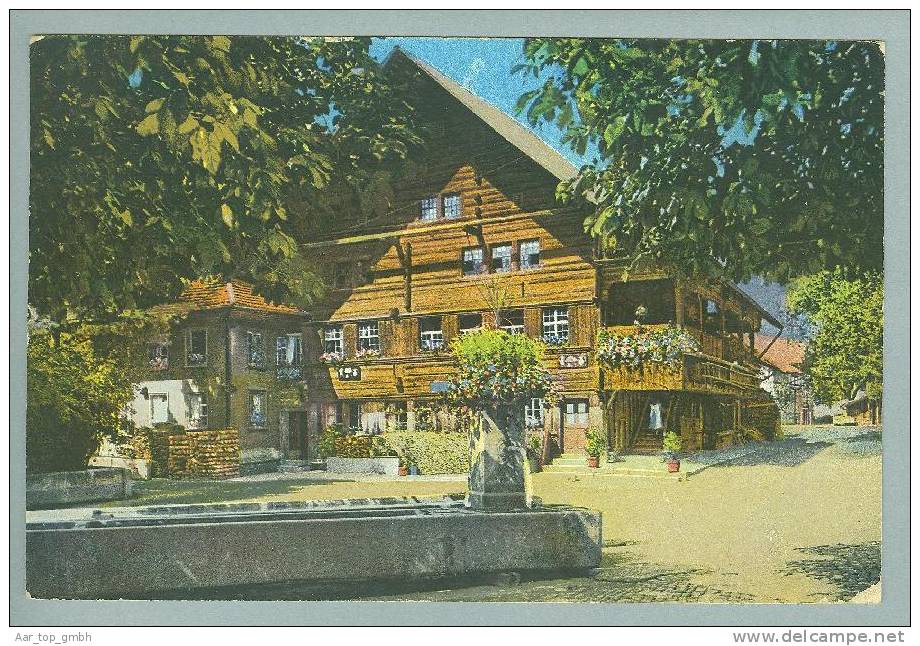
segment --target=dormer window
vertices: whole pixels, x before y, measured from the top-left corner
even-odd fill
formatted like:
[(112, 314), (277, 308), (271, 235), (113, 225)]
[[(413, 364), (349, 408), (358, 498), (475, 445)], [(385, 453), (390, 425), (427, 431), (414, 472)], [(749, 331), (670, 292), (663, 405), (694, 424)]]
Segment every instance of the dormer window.
[(433, 195), (425, 198), (421, 200), (421, 211), (420, 216), (422, 221), (435, 221), (438, 217), (438, 197)]
[(460, 194), (456, 193), (451, 193), (443, 195), (443, 216), (448, 219), (455, 219), (461, 217), (462, 213), (462, 202)]

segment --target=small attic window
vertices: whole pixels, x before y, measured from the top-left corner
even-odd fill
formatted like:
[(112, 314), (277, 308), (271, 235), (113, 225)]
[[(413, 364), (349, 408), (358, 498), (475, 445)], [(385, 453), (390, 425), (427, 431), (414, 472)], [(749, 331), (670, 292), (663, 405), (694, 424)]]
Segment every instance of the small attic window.
[(438, 203), (439, 201), (437, 196), (433, 195), (434, 196), (429, 196), (421, 200), (420, 205), (420, 216), (422, 221), (435, 221), (438, 217)]

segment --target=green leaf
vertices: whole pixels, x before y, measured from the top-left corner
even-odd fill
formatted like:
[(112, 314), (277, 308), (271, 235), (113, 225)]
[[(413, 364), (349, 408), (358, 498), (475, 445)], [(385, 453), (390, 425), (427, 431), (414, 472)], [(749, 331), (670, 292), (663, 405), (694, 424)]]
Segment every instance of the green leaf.
[(604, 141), (607, 147), (608, 148), (612, 147), (615, 142), (622, 134), (625, 128), (626, 116), (617, 116), (613, 122), (608, 124), (603, 133)]
[(137, 125), (136, 130), (141, 136), (147, 136), (155, 134), (159, 131), (159, 117), (157, 113), (154, 113), (149, 115)]
[(224, 223), (228, 228), (234, 228), (235, 220), (233, 212), (231, 207), (227, 204), (221, 204), (221, 216)]
[(159, 98), (150, 101), (145, 108), (145, 112), (148, 114), (156, 112), (164, 105), (165, 99), (163, 98)]
[(182, 134), (188, 134), (200, 126), (199, 122), (193, 117), (190, 114), (178, 127), (178, 131)]
[(579, 57), (576, 63), (572, 69), (572, 74), (577, 77), (581, 77), (588, 73), (589, 69), (589, 65), (587, 60), (583, 57)]

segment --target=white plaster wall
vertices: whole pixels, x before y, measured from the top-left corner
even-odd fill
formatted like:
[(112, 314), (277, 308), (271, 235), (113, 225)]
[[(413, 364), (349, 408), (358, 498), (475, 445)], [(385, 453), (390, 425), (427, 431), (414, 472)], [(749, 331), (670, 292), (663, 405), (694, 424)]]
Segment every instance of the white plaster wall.
[[(158, 394), (166, 394), (167, 398), (169, 422), (188, 426), (188, 409), (187, 394), (203, 392), (192, 380), (159, 380), (157, 381), (145, 381), (134, 384), (134, 398), (131, 405), (130, 418), (139, 427), (151, 427), (151, 401), (149, 395)], [(148, 397), (143, 396), (142, 391), (146, 388), (148, 392)]]

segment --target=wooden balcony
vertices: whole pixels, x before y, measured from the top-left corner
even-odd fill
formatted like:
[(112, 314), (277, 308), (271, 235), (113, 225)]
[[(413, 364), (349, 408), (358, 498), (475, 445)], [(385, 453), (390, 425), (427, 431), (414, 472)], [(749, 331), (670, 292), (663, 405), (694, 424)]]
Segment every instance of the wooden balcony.
[(602, 367), (603, 388), (607, 390), (683, 390), (703, 393), (733, 395), (748, 394), (759, 389), (760, 381), (757, 373), (743, 366), (700, 354), (685, 355), (681, 364), (673, 367), (664, 364), (648, 363), (639, 369)]

